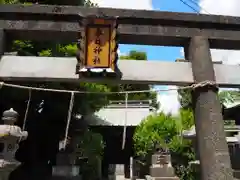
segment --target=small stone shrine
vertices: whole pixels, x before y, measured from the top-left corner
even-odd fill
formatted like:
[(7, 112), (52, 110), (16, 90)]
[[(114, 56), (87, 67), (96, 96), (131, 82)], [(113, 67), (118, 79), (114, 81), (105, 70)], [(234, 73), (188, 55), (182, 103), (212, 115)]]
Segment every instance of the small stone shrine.
[(0, 140), (2, 144), (3, 142), (4, 147), (1, 153), (0, 154), (1, 158), (0, 159), (0, 180), (8, 180), (8, 177), (11, 172), (12, 171), (21, 163), (16, 160), (15, 159), (15, 153), (18, 148), (18, 145), (19, 141), (24, 140), (26, 139), (28, 135), (27, 131), (22, 131), (21, 128), (13, 124), (17, 121), (18, 117), (18, 113), (11, 108), (12, 109), (3, 112), (3, 115), (2, 120), (4, 121), (4, 125), (0, 125)]
[(174, 168), (172, 166), (171, 161), (171, 157), (170, 153), (168, 149), (164, 148), (157, 147), (156, 150), (156, 151), (152, 156), (151, 162), (152, 164), (150, 168), (150, 176), (148, 177), (146, 177), (146, 179), (157, 180), (179, 180), (179, 178), (175, 176)]

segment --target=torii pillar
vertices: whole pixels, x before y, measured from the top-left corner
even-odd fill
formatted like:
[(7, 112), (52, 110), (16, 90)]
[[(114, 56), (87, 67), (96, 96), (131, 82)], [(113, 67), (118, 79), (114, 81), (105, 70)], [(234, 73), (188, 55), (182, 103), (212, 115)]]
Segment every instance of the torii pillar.
[[(227, 143), (225, 137), (224, 127), (224, 123), (221, 111), (221, 107), (220, 102), (218, 98), (218, 90), (216, 87), (209, 85), (210, 86), (199, 87), (193, 90), (192, 96), (196, 131), (196, 137), (198, 145), (199, 150), (201, 173), (201, 180), (233, 180), (233, 172), (231, 166), (229, 153)], [(210, 51), (209, 42), (208, 38), (200, 35), (191, 38), (190, 42), (186, 48), (185, 46), (185, 55), (187, 59), (191, 61), (194, 81), (196, 83), (200, 83), (204, 81), (208, 81), (215, 82), (215, 75)]]

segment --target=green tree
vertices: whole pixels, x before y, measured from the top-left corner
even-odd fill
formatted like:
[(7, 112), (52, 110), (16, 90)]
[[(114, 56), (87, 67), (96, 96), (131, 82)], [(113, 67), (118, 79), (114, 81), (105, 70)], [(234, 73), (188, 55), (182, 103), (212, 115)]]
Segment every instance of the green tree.
[(83, 157), (87, 157), (88, 159), (88, 161), (87, 162), (82, 164), (81, 166), (81, 170), (83, 175), (83, 179), (89, 180), (96, 179), (97, 179), (99, 174), (101, 174), (97, 171), (101, 170), (100, 167), (103, 153), (104, 143), (101, 134), (95, 133), (89, 130), (90, 131), (86, 131), (82, 136), (79, 136), (79, 147), (81, 147), (77, 149), (77, 153), (79, 153), (83, 155)]
[(187, 110), (181, 109), (179, 117), (176, 117), (169, 114), (164, 114), (163, 112), (153, 115), (151, 115), (144, 120), (136, 129), (134, 135), (134, 143), (135, 151), (138, 156), (143, 157), (140, 159), (145, 159), (145, 163), (150, 163), (148, 162), (149, 156), (154, 152), (154, 145), (159, 142), (161, 146), (166, 147), (171, 150), (172, 158), (172, 162), (175, 169), (176, 173), (182, 180), (186, 179), (190, 179), (190, 180), (195, 178), (194, 171), (190, 167), (188, 163), (195, 159), (195, 154), (192, 145), (191, 141), (182, 138), (181, 133), (183, 130), (188, 129), (194, 124), (193, 115), (191, 110)]
[[(179, 89), (178, 92), (178, 98), (182, 108), (185, 109), (192, 109), (192, 102), (191, 89)], [(240, 91), (236, 90), (235, 91), (223, 90), (224, 91), (220, 91), (218, 95), (219, 95), (219, 99), (221, 104), (226, 103), (233, 103), (235, 101), (239, 101), (240, 99)]]
[(147, 56), (146, 52), (136, 51), (137, 50), (132, 50), (128, 53), (130, 54), (120, 56), (120, 59), (125, 60), (147, 60)]
[(181, 108), (186, 109), (192, 109), (193, 105), (192, 104), (192, 96), (191, 94), (192, 90), (190, 89), (179, 89), (178, 92), (178, 99), (180, 103), (181, 107)]
[(239, 101), (240, 99), (240, 91), (236, 91), (238, 90), (234, 91), (223, 91), (219, 92), (219, 98), (221, 103), (232, 103), (236, 101)]

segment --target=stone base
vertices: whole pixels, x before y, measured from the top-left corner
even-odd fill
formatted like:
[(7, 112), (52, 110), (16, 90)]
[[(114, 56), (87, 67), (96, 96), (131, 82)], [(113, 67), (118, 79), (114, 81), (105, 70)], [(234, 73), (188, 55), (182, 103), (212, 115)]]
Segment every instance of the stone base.
[(54, 176), (50, 179), (53, 180), (82, 180), (82, 177), (81, 176), (69, 177), (58, 176)]
[(0, 180), (8, 180), (8, 178), (10, 174), (13, 170), (17, 168), (18, 165), (20, 165), (20, 163), (16, 161), (6, 161), (2, 159), (0, 161), (1, 166), (0, 169)]
[(78, 176), (79, 172), (79, 166), (53, 166), (52, 171), (52, 175), (54, 176), (58, 176), (73, 177)]
[(155, 167), (151, 166), (150, 169), (150, 173), (151, 177), (175, 177), (174, 167), (173, 169), (173, 167), (169, 167), (166, 165), (165, 165), (161, 167)]
[(123, 175), (109, 175), (108, 179), (111, 180), (125, 180), (125, 176)]
[(1, 168), (0, 171), (0, 180), (8, 180), (8, 178), (10, 174), (15, 168)]
[(179, 180), (179, 178), (177, 177), (152, 177), (152, 180)]
[(179, 180), (179, 178), (177, 177), (152, 177), (148, 175), (144, 178), (147, 180)]
[(234, 177), (240, 179), (240, 170), (233, 170), (233, 173)]
[(0, 180), (8, 180), (9, 174), (10, 176), (11, 171), (7, 172), (9, 171), (3, 171), (5, 170), (1, 171), (0, 172)]

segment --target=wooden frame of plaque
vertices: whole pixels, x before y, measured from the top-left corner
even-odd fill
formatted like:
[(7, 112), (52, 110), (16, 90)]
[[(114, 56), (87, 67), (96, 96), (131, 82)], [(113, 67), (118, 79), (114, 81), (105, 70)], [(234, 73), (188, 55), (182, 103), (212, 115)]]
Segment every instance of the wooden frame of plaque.
[(93, 75), (102, 76), (117, 77), (118, 73), (117, 61), (118, 59), (117, 48), (118, 50), (117, 29), (117, 18), (108, 17), (104, 17), (88, 16), (81, 21), (81, 25), (83, 28), (79, 35), (78, 46), (78, 51), (77, 55), (78, 63), (76, 73), (80, 75), (87, 76), (95, 76)]

